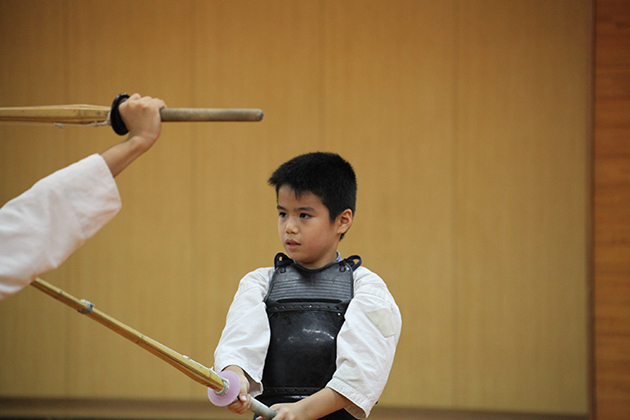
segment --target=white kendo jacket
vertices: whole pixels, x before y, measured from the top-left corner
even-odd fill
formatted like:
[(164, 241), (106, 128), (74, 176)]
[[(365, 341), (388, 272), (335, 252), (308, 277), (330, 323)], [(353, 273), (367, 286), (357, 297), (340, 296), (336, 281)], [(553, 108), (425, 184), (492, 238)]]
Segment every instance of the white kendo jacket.
[(0, 300), (18, 292), (38, 276), (59, 266), (78, 248), (116, 215), (121, 207), (121, 201), (117, 186), (109, 168), (100, 154), (95, 154), (58, 171), (40, 180), (24, 193), (5, 204), (0, 210)]

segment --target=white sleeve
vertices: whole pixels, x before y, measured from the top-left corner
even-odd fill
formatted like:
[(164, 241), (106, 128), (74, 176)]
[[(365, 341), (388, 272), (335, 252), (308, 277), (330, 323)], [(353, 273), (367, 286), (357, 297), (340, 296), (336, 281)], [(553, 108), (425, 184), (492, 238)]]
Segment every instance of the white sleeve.
[(45, 177), (36, 183), (26, 192), (5, 204), (0, 210), (0, 300), (17, 292), (29, 284), (35, 277), (58, 267), (79, 247), (117, 214), (121, 207), (120, 195), (113, 177), (103, 158), (97, 153)]
[(400, 311), (382, 279), (364, 267), (360, 267), (355, 273), (355, 294), (349, 305), (345, 315), (345, 321), (337, 337), (337, 369), (327, 386), (349, 399), (354, 404), (346, 410), (356, 418), (366, 418), (384, 390), (393, 363), (396, 347), (400, 335), (402, 323)]
[(240, 281), (239, 286), (228, 312), (224, 329), (214, 355), (215, 361), (215, 369), (219, 372), (232, 364), (241, 367), (250, 379), (250, 395), (255, 396), (262, 392), (262, 377), (265, 361), (270, 339), (270, 329), (264, 301), (268, 288), (270, 278), (273, 273), (273, 268), (261, 268), (248, 274)]

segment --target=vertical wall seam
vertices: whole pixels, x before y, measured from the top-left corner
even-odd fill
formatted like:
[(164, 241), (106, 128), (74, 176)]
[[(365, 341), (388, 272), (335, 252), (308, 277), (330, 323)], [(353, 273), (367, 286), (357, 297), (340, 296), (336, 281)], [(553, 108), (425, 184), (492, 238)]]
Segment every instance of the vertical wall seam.
[[(190, 257), (188, 263), (193, 285), (189, 291), (189, 296), (190, 302), (188, 315), (193, 327), (191, 331), (199, 331), (200, 329), (197, 318), (194, 314), (193, 308), (198, 308), (197, 296), (198, 284), (200, 281), (200, 275), (193, 276), (197, 249), (196, 243), (198, 238), (195, 214), (195, 209), (199, 208), (198, 199), (197, 200), (199, 187), (196, 175), (198, 168), (198, 164), (193, 145), (197, 145), (198, 130), (194, 124), (190, 131), (189, 152), (190, 171), (189, 174), (189, 181), (191, 186), (190, 193), (189, 220), (190, 226), (189, 247)], [(198, 68), (197, 67), (198, 62), (197, 58), (198, 50), (197, 40), (198, 32), (198, 19), (197, 2), (195, 1), (190, 4), (188, 11), (192, 24), (188, 26), (189, 32), (191, 50), (189, 68), (190, 75), (189, 94), (193, 102), (192, 106), (199, 106), (194, 87), (197, 85)], [(195, 344), (194, 334), (189, 335), (189, 347), (193, 352)], [(190, 387), (191, 397), (194, 396), (194, 388), (196, 384), (190, 382)]]
[[(62, 67), (62, 99), (65, 103), (69, 103), (69, 34), (68, 26), (69, 24), (69, 9), (68, 0), (63, 0), (61, 10), (61, 21), (62, 51), (63, 62)], [(69, 366), (70, 368), (71, 342), (70, 336), (68, 333), (69, 317), (73, 314), (69, 311), (65, 311), (63, 316), (65, 328), (64, 337), (65, 344), (63, 365), (64, 364), (63, 395), (70, 395), (71, 388)], [(68, 163), (69, 157), (69, 130), (63, 130), (63, 161)], [(66, 264), (63, 269), (67, 273), (70, 268)]]
[(324, 0), (320, 0), (318, 3), (318, 8), (317, 12), (318, 16), (318, 34), (317, 38), (318, 46), (318, 66), (320, 70), (318, 80), (319, 87), (318, 102), (318, 127), (319, 147), (321, 151), (326, 143), (327, 132), (326, 134), (326, 114), (325, 109), (326, 87), (326, 56), (325, 52), (326, 44), (326, 12), (327, 8)]
[(596, 347), (596, 323), (595, 312), (596, 308), (595, 301), (596, 280), (595, 259), (595, 225), (594, 221), (596, 208), (595, 196), (596, 182), (595, 176), (596, 160), (595, 156), (596, 140), (596, 119), (595, 112), (597, 105), (597, 76), (597, 59), (596, 54), (598, 40), (597, 36), (598, 16), (598, 0), (591, 0), (591, 84), (590, 121), (589, 134), (590, 144), (588, 148), (588, 183), (589, 200), (586, 204), (588, 208), (587, 245), (587, 292), (588, 300), (587, 304), (588, 318), (587, 323), (589, 331), (587, 343), (588, 359), (588, 396), (589, 418), (593, 419), (597, 417), (597, 391), (596, 374), (597, 370)]
[(461, 405), (459, 397), (460, 390), (458, 386), (459, 361), (458, 352), (459, 343), (458, 334), (458, 311), (457, 311), (459, 292), (458, 284), (459, 274), (457, 238), (459, 226), (458, 219), (459, 172), (457, 167), (458, 163), (459, 132), (458, 128), (459, 120), (459, 46), (461, 32), (459, 16), (459, 5), (458, 0), (453, 0), (453, 29), (454, 34), (453, 45), (453, 59), (452, 128), (451, 173), (453, 185), (451, 192), (451, 209), (452, 225), (451, 248), (453, 265), (451, 274), (452, 302), (451, 310), (452, 326), (451, 355), (452, 359), (451, 390), (451, 405), (455, 408)]

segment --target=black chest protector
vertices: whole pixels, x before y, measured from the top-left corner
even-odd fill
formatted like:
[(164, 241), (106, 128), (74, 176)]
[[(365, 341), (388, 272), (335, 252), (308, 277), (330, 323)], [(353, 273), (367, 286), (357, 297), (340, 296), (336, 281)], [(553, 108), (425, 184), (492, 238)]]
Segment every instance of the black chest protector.
[(353, 270), (359, 267), (361, 263), (360, 257), (354, 256), (316, 270), (306, 269), (295, 263), (281, 252), (275, 259), (275, 269), (265, 301), (271, 332), (271, 336), (262, 379), (264, 391), (262, 395), (263, 399), (286, 396), (289, 400), (302, 398), (322, 389), (332, 377), (336, 369), (336, 338), (343, 323), (346, 310), (353, 296)]

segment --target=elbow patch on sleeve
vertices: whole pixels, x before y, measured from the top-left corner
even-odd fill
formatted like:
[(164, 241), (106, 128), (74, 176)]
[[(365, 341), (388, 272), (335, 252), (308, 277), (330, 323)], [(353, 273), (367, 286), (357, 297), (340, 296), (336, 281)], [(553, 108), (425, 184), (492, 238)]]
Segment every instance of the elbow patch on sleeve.
[(382, 308), (377, 310), (369, 312), (367, 314), (369, 318), (374, 324), (378, 329), (384, 337), (388, 337), (392, 336), (396, 333), (396, 329), (393, 322), (392, 317), (392, 311), (388, 308)]

